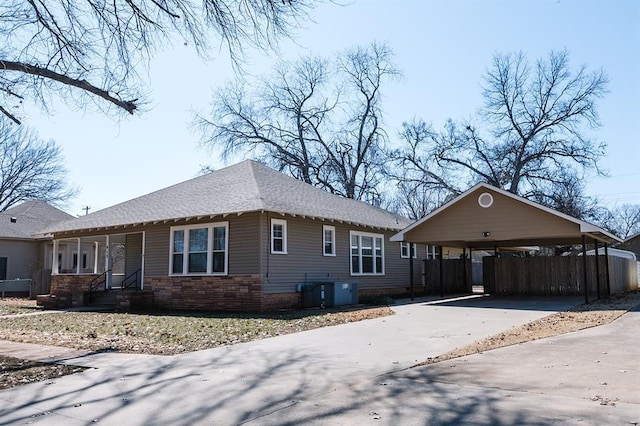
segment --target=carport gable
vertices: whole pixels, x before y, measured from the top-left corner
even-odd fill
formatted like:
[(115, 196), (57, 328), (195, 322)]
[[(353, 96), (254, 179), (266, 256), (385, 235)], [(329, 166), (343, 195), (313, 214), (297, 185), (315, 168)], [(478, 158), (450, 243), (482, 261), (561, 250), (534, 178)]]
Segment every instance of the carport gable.
[(478, 184), (456, 198), (392, 237), (392, 241), (402, 241), (465, 248), (485, 248), (536, 245), (581, 244), (583, 235), (607, 244), (620, 240), (598, 227), (556, 211), (505, 191), (486, 184)]

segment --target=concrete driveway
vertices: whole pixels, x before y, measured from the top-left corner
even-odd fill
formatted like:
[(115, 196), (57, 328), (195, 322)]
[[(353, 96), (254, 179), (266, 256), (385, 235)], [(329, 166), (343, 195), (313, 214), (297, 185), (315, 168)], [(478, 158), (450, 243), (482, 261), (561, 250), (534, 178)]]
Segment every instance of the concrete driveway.
[[(469, 420), (475, 423), (494, 423), (497, 408), (506, 398), (505, 413), (519, 405), (516, 401), (531, 396), (517, 386), (516, 377), (527, 377), (532, 369), (518, 357), (537, 355), (558, 347), (549, 345), (551, 339), (479, 355), (493, 370), (481, 366), (484, 376), (475, 371), (465, 375), (463, 367), (470, 364), (470, 357), (424, 368), (400, 371), (420, 361), (501, 331), (579, 304), (581, 298), (493, 298), (475, 297), (458, 300), (423, 302), (395, 306), (395, 316), (315, 330), (226, 347), (167, 357), (118, 354), (62, 354), (70, 364), (91, 366), (95, 368), (46, 383), (36, 383), (0, 392), (0, 424), (53, 424), (76, 425), (97, 421), (103, 424), (299, 424), (355, 424), (374, 421), (380, 424), (453, 424)], [(628, 403), (632, 412), (638, 409), (638, 403), (619, 401), (615, 407), (580, 397), (557, 395), (558, 399), (567, 398), (570, 403), (614, 409)], [(513, 378), (495, 373), (508, 365), (505, 360), (511, 360), (513, 369), (520, 373)], [(45, 353), (35, 346), (24, 345), (25, 356), (42, 357)], [(523, 350), (519, 354), (491, 360), (490, 356), (510, 350)], [(515, 387), (504, 392), (494, 375)], [(506, 422), (523, 420), (522, 416), (505, 415)], [(15, 356), (21, 349), (15, 345), (5, 345)], [(543, 405), (531, 412), (548, 413), (547, 407)], [(536, 370), (535, 377), (542, 377)]]

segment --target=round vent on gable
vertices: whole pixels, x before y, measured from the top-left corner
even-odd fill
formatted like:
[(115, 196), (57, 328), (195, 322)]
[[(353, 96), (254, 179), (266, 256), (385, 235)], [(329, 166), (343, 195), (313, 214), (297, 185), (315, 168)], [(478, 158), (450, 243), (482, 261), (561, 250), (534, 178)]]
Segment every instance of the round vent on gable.
[(478, 203), (482, 208), (486, 208), (490, 207), (493, 203), (493, 197), (490, 193), (486, 192), (483, 192), (478, 198)]

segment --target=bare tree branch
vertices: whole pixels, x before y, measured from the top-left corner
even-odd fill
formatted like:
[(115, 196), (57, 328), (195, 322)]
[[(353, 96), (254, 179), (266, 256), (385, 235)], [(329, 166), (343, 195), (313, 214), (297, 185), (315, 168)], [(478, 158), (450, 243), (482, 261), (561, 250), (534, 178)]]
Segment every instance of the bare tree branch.
[(10, 124), (4, 117), (0, 117), (0, 212), (20, 202), (32, 199), (38, 199), (56, 204), (63, 203), (76, 195), (77, 191), (66, 184), (66, 171), (60, 148), (52, 141), (46, 142), (42, 141), (30, 130), (22, 127)]
[[(204, 0), (199, 3), (188, 0), (87, 0), (79, 1), (57, 0), (13, 0), (0, 3), (0, 57), (4, 62), (4, 67), (0, 67), (0, 104), (6, 112), (14, 98), (32, 99), (44, 103), (51, 95), (58, 95), (80, 106), (88, 99), (98, 99), (129, 113), (139, 110), (143, 82), (138, 73), (145, 68), (156, 49), (176, 41), (193, 47), (198, 54), (205, 56), (214, 32), (226, 47), (236, 66), (240, 65), (243, 48), (249, 46), (265, 49), (274, 48), (279, 37), (287, 37), (301, 23), (319, 0)], [(65, 96), (64, 87), (73, 89), (73, 97)], [(15, 121), (17, 117), (4, 113)]]
[(242, 83), (231, 84), (217, 93), (210, 112), (195, 119), (201, 130), (203, 144), (220, 149), (225, 158), (236, 153), (251, 153), (259, 159), (304, 181), (345, 197), (379, 202), (378, 183), (384, 161), (381, 157), (388, 136), (381, 125), (380, 90), (384, 81), (398, 76), (399, 72), (392, 63), (392, 52), (387, 46), (374, 43), (368, 47), (349, 50), (339, 55), (335, 62), (313, 57), (303, 58), (296, 62), (280, 64), (271, 76), (263, 78), (249, 89)]

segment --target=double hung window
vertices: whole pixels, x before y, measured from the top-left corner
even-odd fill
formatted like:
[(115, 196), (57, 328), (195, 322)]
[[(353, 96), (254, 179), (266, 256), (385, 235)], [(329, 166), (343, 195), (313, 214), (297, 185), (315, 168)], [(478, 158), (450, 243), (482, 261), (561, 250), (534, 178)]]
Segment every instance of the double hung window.
[(183, 274), (206, 275), (226, 275), (228, 260), (228, 222), (219, 222), (221, 223), (203, 224), (175, 227), (171, 227), (171, 248), (170, 273), (176, 275)]
[(271, 219), (271, 254), (287, 254), (287, 224), (286, 220), (278, 219)]
[(383, 235), (379, 234), (373, 234), (350, 231), (351, 251), (351, 275), (384, 275), (384, 242)]
[(335, 227), (328, 225), (323, 225), (323, 256), (336, 256), (335, 239)]
[[(409, 258), (409, 247), (410, 243), (405, 242), (401, 242), (400, 244), (401, 252), (401, 258)], [(414, 258), (418, 257), (417, 256), (417, 247), (415, 243), (414, 243), (412, 244), (411, 245), (411, 256)]]

